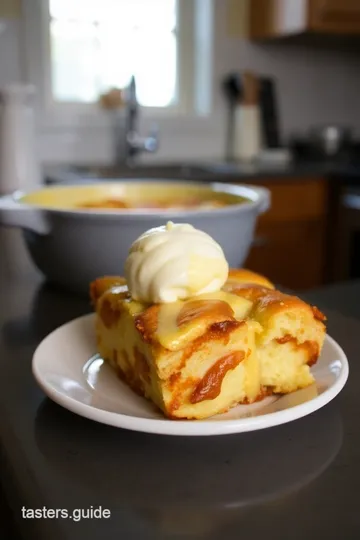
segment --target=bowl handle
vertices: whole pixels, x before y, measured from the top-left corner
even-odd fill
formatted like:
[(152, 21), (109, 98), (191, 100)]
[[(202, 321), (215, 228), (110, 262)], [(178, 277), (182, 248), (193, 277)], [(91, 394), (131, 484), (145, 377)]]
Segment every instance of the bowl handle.
[(271, 206), (271, 194), (270, 190), (267, 189), (262, 187), (256, 186), (251, 186), (253, 190), (257, 193), (259, 198), (258, 201), (259, 202), (258, 211), (259, 214), (265, 213)]
[(49, 231), (49, 225), (43, 211), (39, 209), (17, 202), (13, 195), (8, 195), (0, 197), (0, 225), (11, 227), (17, 227), (33, 231), (39, 234), (47, 234)]

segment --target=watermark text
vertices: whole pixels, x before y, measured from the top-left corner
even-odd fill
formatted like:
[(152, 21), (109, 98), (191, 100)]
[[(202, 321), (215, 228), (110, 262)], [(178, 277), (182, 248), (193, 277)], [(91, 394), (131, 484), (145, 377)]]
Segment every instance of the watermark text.
[(72, 510), (64, 509), (59, 509), (49, 508), (45, 506), (41, 508), (27, 508), (23, 506), (21, 509), (22, 519), (69, 519), (77, 522), (83, 519), (108, 519), (111, 517), (111, 513), (109, 509), (103, 508), (100, 506), (95, 507), (91, 506), (87, 508), (77, 508)]

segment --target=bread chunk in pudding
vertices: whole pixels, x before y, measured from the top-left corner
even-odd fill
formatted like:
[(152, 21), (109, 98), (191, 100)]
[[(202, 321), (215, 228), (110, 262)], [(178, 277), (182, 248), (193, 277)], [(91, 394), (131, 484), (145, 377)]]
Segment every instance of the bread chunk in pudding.
[[(275, 393), (288, 393), (307, 386), (314, 382), (314, 378), (310, 370), (311, 366), (316, 363), (322, 349), (326, 331), (324, 323), (326, 317), (315, 307), (311, 306), (295, 296), (290, 296), (272, 288), (262, 286), (259, 282), (247, 284), (236, 279), (224, 286), (228, 291), (252, 302), (252, 308), (248, 316), (259, 323), (262, 329), (257, 335), (256, 346), (261, 372), (261, 385)], [(235, 274), (242, 278), (242, 271), (238, 270)]]
[(268, 279), (247, 270), (230, 270), (227, 281), (219, 291), (201, 294), (193, 298), (167, 303), (142, 303), (131, 298), (125, 279), (121, 277), (105, 277), (97, 279), (91, 284), (90, 293), (96, 313), (96, 330), (98, 350), (105, 361), (109, 362), (123, 381), (139, 394), (151, 400), (171, 419), (204, 419), (225, 411), (239, 403), (248, 404), (272, 393), (288, 393), (307, 386), (315, 382), (310, 368), (317, 360), (321, 351), (325, 335), (324, 317), (320, 311), (297, 298), (277, 291)]

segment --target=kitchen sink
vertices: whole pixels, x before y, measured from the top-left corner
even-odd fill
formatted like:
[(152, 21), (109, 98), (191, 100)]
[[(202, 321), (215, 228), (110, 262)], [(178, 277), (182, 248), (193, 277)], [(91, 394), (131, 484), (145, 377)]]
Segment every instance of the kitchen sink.
[(124, 179), (143, 180), (147, 179), (168, 180), (187, 180), (211, 182), (229, 182), (241, 180), (248, 181), (252, 178), (261, 175), (265, 177), (280, 175), (290, 172), (289, 165), (250, 163), (234, 163), (222, 161), (217, 162), (189, 163), (173, 163), (140, 164), (133, 167), (105, 165), (64, 165), (52, 166), (45, 170), (45, 180), (47, 184), (62, 183), (71, 183), (94, 182), (103, 180), (114, 181)]
[(89, 166), (83, 165), (68, 165), (52, 167), (45, 171), (46, 183), (64, 183), (96, 181), (101, 180), (115, 180), (128, 178), (137, 179), (174, 179), (213, 180), (214, 173), (206, 166), (182, 163), (176, 164), (172, 164), (138, 165), (134, 167), (118, 167), (109, 165), (93, 165)]

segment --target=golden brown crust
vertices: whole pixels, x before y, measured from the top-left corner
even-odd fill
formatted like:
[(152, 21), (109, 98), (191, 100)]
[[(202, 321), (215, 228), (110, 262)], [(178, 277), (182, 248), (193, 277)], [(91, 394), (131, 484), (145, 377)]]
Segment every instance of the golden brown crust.
[(265, 316), (267, 319), (282, 312), (287, 312), (291, 311), (298, 314), (300, 311), (305, 312), (312, 318), (319, 321), (324, 320), (323, 316), (319, 310), (316, 310), (316, 317), (315, 315), (312, 306), (311, 306), (299, 298), (295, 296), (288, 295), (276, 290), (268, 291), (263, 295), (258, 297), (254, 303), (252, 314), (256, 317), (260, 317)]
[[(231, 292), (237, 288), (237, 286), (250, 287), (254, 286), (259, 286), (271, 289), (274, 289), (274, 285), (265, 277), (261, 275), (246, 269), (230, 269), (228, 279), (223, 289), (229, 292)], [(98, 299), (107, 291), (115, 287), (126, 285), (126, 279), (121, 276), (104, 276), (98, 278), (90, 284), (90, 296), (93, 303), (95, 305)]]
[(313, 314), (315, 319), (320, 321), (323, 322), (327, 320), (326, 316), (315, 306), (312, 306), (312, 308)]
[[(223, 301), (219, 300), (192, 300), (184, 303), (176, 319), (176, 323), (179, 328), (187, 325), (196, 324), (196, 321), (201, 321), (204, 327), (204, 335), (210, 336), (216, 332), (217, 335), (231, 332), (234, 328), (240, 326), (234, 317), (234, 312), (230, 305)], [(159, 315), (162, 305), (156, 304), (147, 308), (141, 313), (135, 317), (135, 325), (137, 329), (141, 334), (145, 342), (154, 344), (158, 342), (157, 336)], [(229, 325), (228, 322), (235, 322), (235, 325)], [(196, 342), (196, 340), (189, 344), (191, 345)]]
[(260, 285), (274, 290), (274, 285), (264, 276), (247, 269), (229, 269), (228, 283), (243, 283)]
[(310, 305), (297, 297), (283, 293), (275, 289), (269, 289), (260, 285), (246, 284), (234, 284), (229, 287), (228, 292), (235, 294), (253, 302), (252, 315), (270, 317), (281, 312), (285, 312), (290, 310), (298, 312), (300, 310), (305, 311), (316, 320), (322, 322), (327, 319), (318, 308)]
[(155, 304), (146, 309), (141, 313), (135, 317), (135, 326), (142, 336), (146, 343), (152, 343), (154, 340), (158, 326), (158, 322), (159, 312), (161, 307), (159, 304)]
[[(251, 302), (252, 306), (246, 317), (257, 321), (264, 329), (273, 327), (273, 317), (283, 314), (287, 317), (301, 318), (305, 327), (309, 327), (312, 320), (317, 327), (305, 338), (298, 338), (291, 331), (282, 335), (272, 335), (279, 345), (291, 342), (293, 348), (306, 350), (307, 365), (312, 366), (317, 360), (321, 350), (321, 345), (325, 329), (324, 322), (326, 318), (318, 308), (310, 305), (295, 296), (288, 295), (274, 289), (271, 283), (263, 277), (246, 270), (230, 270), (228, 282), (224, 285), (224, 290)], [(196, 384), (194, 380), (188, 382), (180, 381), (180, 373), (194, 353), (205, 344), (210, 344), (220, 340), (225, 347), (234, 331), (247, 321), (235, 319), (233, 308), (223, 300), (211, 300), (197, 299), (185, 302), (174, 320), (176, 326), (180, 329), (201, 323), (202, 327), (201, 334), (183, 343), (181, 356), (173, 373), (167, 383), (170, 391), (174, 392), (172, 407), (174, 412), (186, 385)], [(117, 324), (122, 311), (129, 305), (129, 296), (124, 278), (108, 276), (97, 280), (91, 284), (90, 293), (98, 313), (105, 326), (109, 328)], [(155, 355), (167, 350), (158, 340), (159, 318), (162, 305), (156, 304), (148, 307), (140, 305), (141, 312), (134, 316), (134, 324), (144, 342), (150, 344)], [(149, 367), (144, 357), (136, 350), (137, 370), (141, 375), (140, 380), (133, 380), (126, 371), (121, 374), (132, 388), (139, 392), (143, 381), (148, 381), (150, 376), (148, 371)], [(206, 393), (203, 388), (193, 395), (193, 403), (199, 402)], [(250, 282), (240, 281), (246, 279), (253, 280)], [(203, 383), (205, 389), (210, 385)], [(262, 335), (267, 340), (266, 332)]]
[[(246, 269), (229, 269), (229, 273), (227, 283), (230, 289), (237, 284), (247, 284), (248, 286), (253, 284), (258, 285), (272, 289), (274, 289), (274, 285), (265, 277), (261, 275)], [(92, 300), (94, 301), (98, 300), (100, 296), (110, 289), (117, 286), (126, 285), (126, 279), (121, 276), (105, 276), (95, 279), (90, 285), (90, 295)]]
[(110, 290), (111, 288), (121, 286), (126, 286), (126, 281), (124, 277), (116, 276), (106, 276), (95, 279), (90, 285), (90, 297), (93, 304), (95, 306), (100, 297), (106, 292)]
[[(229, 278), (222, 289), (250, 301), (253, 305), (250, 316), (256, 319), (268, 319), (279, 313), (292, 311), (296, 312), (303, 311), (320, 323), (324, 322), (326, 318), (319, 309), (308, 304), (297, 297), (285, 294), (275, 289), (272, 283), (265, 277), (245, 269), (229, 269)], [(118, 318), (116, 311), (121, 312), (123, 299), (129, 297), (125, 279), (117, 276), (108, 276), (96, 279), (90, 286), (90, 294), (94, 305), (103, 296), (98, 315), (103, 319), (106, 326), (116, 324)], [(229, 304), (220, 300), (190, 300), (185, 302), (177, 318), (178, 327), (188, 324), (193, 324), (196, 320), (202, 321), (206, 320), (204, 336), (208, 336), (208, 329), (216, 323), (235, 320), (233, 311)], [(161, 305), (156, 304), (144, 309), (144, 311), (135, 317), (135, 326), (141, 334), (145, 342), (154, 344), (158, 342), (156, 336), (158, 328), (158, 322)]]
[(227, 292), (231, 293), (244, 298), (253, 302), (259, 298), (266, 295), (273, 290), (261, 285), (242, 283), (228, 282), (224, 285), (223, 289)]

